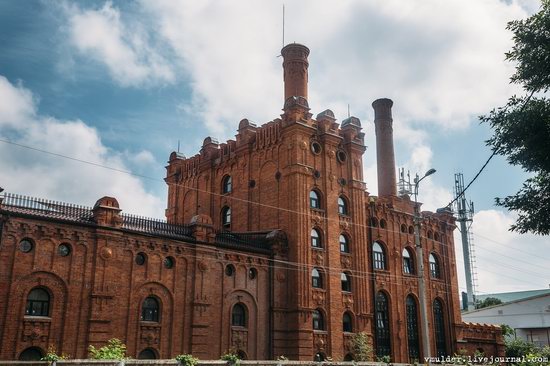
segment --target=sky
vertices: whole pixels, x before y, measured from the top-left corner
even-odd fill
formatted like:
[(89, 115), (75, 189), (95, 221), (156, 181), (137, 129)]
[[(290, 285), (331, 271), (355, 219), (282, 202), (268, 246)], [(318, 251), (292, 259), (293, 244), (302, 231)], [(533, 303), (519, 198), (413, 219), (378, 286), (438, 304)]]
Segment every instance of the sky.
[[(0, 142), (0, 184), (6, 191), (91, 206), (104, 194), (116, 197), (125, 212), (163, 218), (167, 191), (163, 179), (169, 154), (178, 148), (188, 157), (197, 153), (206, 135), (223, 140), (234, 138), (239, 120), (246, 117), (259, 125), (279, 117), (283, 103), (282, 60), (279, 56), (283, 44), (282, 1), (176, 1), (168, 0), (110, 1), (70, 1), (32, 0), (28, 1), (0, 1), (0, 139), (133, 173), (127, 174)], [(492, 152), (484, 143), (492, 135), (489, 126), (479, 123), (478, 117), (505, 103), (509, 96), (524, 93), (518, 86), (508, 83), (515, 66), (505, 60), (504, 53), (513, 46), (511, 33), (505, 29), (508, 21), (524, 18), (536, 12), (540, 4), (535, 0), (378, 0), (306, 1), (286, 0), (284, 43), (297, 42), (309, 46), (309, 102), (313, 116), (329, 107), (341, 122), (349, 112), (361, 120), (368, 146), (363, 163), (368, 191), (376, 195), (376, 163), (372, 101), (383, 96), (393, 100), (396, 165), (419, 175), (434, 167), (437, 173), (422, 181), (419, 198), (427, 211), (443, 207), (453, 198), (454, 174), (461, 171), (468, 183)], [(494, 198), (514, 194), (528, 176), (520, 167), (509, 165), (503, 156), (494, 158), (466, 194), (474, 202), (476, 211), (472, 226), (476, 254), (478, 291), (486, 293), (546, 288), (550, 285), (549, 237), (522, 235), (508, 231), (516, 215), (494, 205)], [(454, 233), (461, 290), (465, 289), (459, 231)]]

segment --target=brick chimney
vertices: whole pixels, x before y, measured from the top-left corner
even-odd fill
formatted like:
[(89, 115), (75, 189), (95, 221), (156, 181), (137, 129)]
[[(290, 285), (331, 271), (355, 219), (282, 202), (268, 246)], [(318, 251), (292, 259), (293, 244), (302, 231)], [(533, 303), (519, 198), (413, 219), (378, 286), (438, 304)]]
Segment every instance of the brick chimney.
[(284, 87), (285, 91), (284, 98), (285, 102), (291, 97), (304, 97), (307, 101), (308, 93), (307, 87), (308, 79), (308, 68), (309, 64), (307, 58), (310, 51), (306, 46), (297, 43), (293, 43), (285, 46), (281, 51), (281, 55), (283, 56), (284, 82)]
[(385, 196), (396, 195), (396, 177), (395, 162), (393, 142), (393, 122), (391, 109), (393, 104), (392, 100), (385, 98), (375, 100), (372, 104), (375, 115), (374, 121), (375, 125), (377, 162), (378, 188), (378, 194), (380, 197)]

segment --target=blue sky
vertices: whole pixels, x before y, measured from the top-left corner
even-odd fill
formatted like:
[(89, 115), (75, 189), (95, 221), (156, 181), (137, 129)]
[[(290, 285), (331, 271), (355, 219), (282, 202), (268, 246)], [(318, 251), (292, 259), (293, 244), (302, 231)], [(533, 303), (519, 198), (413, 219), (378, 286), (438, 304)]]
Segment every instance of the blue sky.
[[(91, 205), (102, 195), (116, 195), (125, 211), (152, 216), (162, 216), (165, 203), (164, 164), (180, 139), (182, 152), (188, 156), (196, 153), (206, 135), (224, 140), (233, 137), (239, 120), (246, 117), (261, 125), (279, 116), (282, 104), (281, 33), (281, 2), (221, 1), (92, 1), (82, 2), (34, 1), (0, 1), (0, 136), (13, 141), (146, 175), (157, 180), (144, 179), (56, 158), (0, 143), (0, 185), (8, 191)], [(314, 114), (330, 107), (340, 120), (346, 117), (348, 103), (352, 114), (360, 118), (366, 133), (368, 148), (363, 164), (369, 191), (376, 195), (376, 174), (372, 100), (384, 96), (394, 100), (394, 127), (397, 164), (417, 173), (435, 167), (439, 172), (423, 182), (420, 198), (431, 211), (446, 204), (452, 198), (453, 174), (461, 170), (468, 182), (491, 153), (484, 143), (491, 133), (488, 126), (479, 124), (477, 116), (505, 103), (508, 96), (522, 91), (508, 82), (514, 66), (504, 61), (504, 54), (512, 45), (505, 22), (530, 15), (538, 8), (538, 1), (450, 1), (424, 0), (416, 2), (347, 0), (338, 3), (318, 1), (286, 1), (286, 42), (301, 42), (310, 47), (310, 105)], [(468, 193), (478, 212), (474, 221), (481, 290), (496, 291), (547, 287), (550, 280), (547, 269), (550, 259), (532, 256), (547, 246), (547, 238), (509, 233), (507, 229), (515, 216), (494, 206), (494, 198), (516, 192), (526, 176), (518, 167), (510, 167), (502, 157), (495, 157)], [(517, 268), (501, 274), (503, 267)]]

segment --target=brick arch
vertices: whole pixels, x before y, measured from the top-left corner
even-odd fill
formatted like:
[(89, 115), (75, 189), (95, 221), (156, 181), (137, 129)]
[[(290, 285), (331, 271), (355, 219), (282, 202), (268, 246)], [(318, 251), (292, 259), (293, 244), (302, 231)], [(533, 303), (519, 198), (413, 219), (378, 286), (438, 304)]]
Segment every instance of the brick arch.
[[(129, 354), (135, 354), (145, 348), (155, 348), (158, 352), (160, 358), (171, 356), (170, 341), (163, 341), (163, 339), (170, 340), (172, 336), (173, 314), (173, 310), (174, 298), (172, 292), (160, 282), (150, 281), (137, 286), (133, 293), (130, 316), (136, 326), (136, 336), (134, 344), (135, 349), (129, 349)], [(143, 301), (150, 296), (155, 297), (159, 303), (159, 322), (155, 324), (153, 323), (141, 322), (140, 318)]]
[[(182, 219), (180, 222), (183, 224), (189, 223), (192, 218), (196, 214), (197, 198), (197, 191), (194, 189), (189, 189), (185, 194), (182, 201), (181, 205), (183, 212), (179, 213)], [(192, 184), (191, 187), (195, 187)]]
[[(49, 345), (53, 345), (58, 349), (62, 349), (62, 344), (58, 343), (61, 339), (61, 333), (65, 326), (65, 322), (67, 306), (68, 290), (67, 284), (61, 277), (54, 273), (45, 271), (36, 271), (15, 281), (12, 287), (12, 292), (8, 298), (14, 301), (8, 304), (9, 307), (15, 307), (17, 316), (10, 319), (6, 324), (7, 327), (11, 326), (19, 330), (15, 343), (14, 352), (12, 356), (15, 359), (20, 352), (29, 347), (34, 346), (47, 349)], [(50, 307), (49, 318), (41, 318), (25, 317), (25, 310), (27, 297), (30, 291), (37, 287), (44, 288), (50, 294)]]
[[(258, 327), (260, 324), (259, 320), (258, 305), (256, 298), (248, 291), (243, 289), (237, 289), (227, 295), (227, 300), (225, 303), (227, 320), (225, 323), (229, 329), (229, 343), (228, 348), (232, 348), (239, 349), (245, 352), (251, 359), (255, 359), (259, 355), (258, 350)], [(242, 304), (246, 307), (248, 319), (246, 329), (239, 329), (231, 325), (231, 317), (233, 306), (238, 303)]]

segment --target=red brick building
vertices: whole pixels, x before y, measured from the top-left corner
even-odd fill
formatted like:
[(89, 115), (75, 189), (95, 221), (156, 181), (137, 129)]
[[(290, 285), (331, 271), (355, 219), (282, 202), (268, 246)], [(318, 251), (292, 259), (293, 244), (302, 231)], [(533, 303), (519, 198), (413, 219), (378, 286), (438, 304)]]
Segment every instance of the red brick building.
[[(363, 177), (362, 157), (366, 150), (360, 119), (350, 117), (338, 124), (332, 111), (326, 110), (313, 118), (307, 100), (308, 48), (294, 43), (282, 49), (285, 91), (283, 115), (259, 127), (245, 119), (239, 123), (236, 139), (221, 143), (206, 137), (199, 154), (188, 158), (172, 152), (167, 168), (168, 200), (165, 222), (123, 214), (115, 198), (105, 197), (90, 208), (7, 194), (0, 203), (0, 349), (0, 359), (37, 358), (52, 344), (59, 352), (86, 358), (88, 345), (98, 346), (114, 336), (124, 341), (131, 357), (166, 358), (189, 352), (202, 359), (215, 359), (232, 348), (248, 359), (272, 359), (282, 354), (292, 359), (311, 360), (329, 356), (336, 360), (354, 358), (350, 343), (353, 333), (363, 331), (371, 335), (377, 356), (388, 355), (397, 363), (422, 358), (418, 296), (418, 281), (413, 222), (414, 204), (407, 196), (397, 196), (392, 130), (391, 99), (379, 99), (373, 103), (376, 128), (379, 196), (368, 194)], [(454, 217), (446, 210), (437, 213), (423, 212), (421, 235), (424, 259), (431, 355), (451, 355), (464, 347), (471, 353), (481, 348), (486, 354), (502, 354), (502, 337), (499, 327), (466, 324), (461, 321), (453, 237)]]

